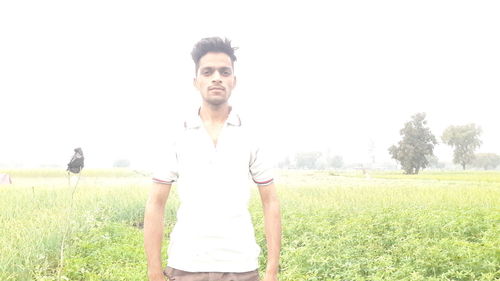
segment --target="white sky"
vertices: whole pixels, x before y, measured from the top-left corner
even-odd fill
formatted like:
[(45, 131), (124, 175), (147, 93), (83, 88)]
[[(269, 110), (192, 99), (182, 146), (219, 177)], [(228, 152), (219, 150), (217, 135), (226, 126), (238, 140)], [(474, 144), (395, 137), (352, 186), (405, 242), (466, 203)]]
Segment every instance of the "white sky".
[[(128, 158), (137, 166), (147, 166), (159, 143), (158, 136), (168, 136), (164, 125), (197, 105), (199, 97), (192, 85), (194, 69), (190, 54), (193, 45), (202, 37), (215, 36), (229, 37), (238, 48), (235, 69), (238, 82), (231, 102), (245, 112), (266, 121), (267, 127), (263, 129), (273, 142), (278, 156), (300, 150), (323, 150), (329, 147), (333, 153), (343, 155), (346, 162), (367, 162), (370, 141), (374, 141), (377, 162), (390, 160), (386, 149), (400, 140), (399, 131), (416, 112), (426, 112), (429, 126), (438, 139), (447, 126), (474, 122), (483, 128), (481, 152), (500, 153), (500, 143), (498, 99), (500, 86), (500, 1), (180, 1), (0, 1), (0, 164), (13, 165), (66, 164), (71, 157), (73, 148), (82, 146), (88, 167), (109, 166), (118, 158)], [(451, 149), (441, 145), (436, 147), (436, 154), (443, 160), (451, 159)]]

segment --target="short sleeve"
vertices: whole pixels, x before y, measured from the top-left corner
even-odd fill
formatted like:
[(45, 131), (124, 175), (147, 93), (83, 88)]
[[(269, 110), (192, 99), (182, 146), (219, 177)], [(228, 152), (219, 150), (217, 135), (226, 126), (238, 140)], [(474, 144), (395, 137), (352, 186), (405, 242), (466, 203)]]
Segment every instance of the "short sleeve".
[(274, 179), (273, 166), (270, 155), (268, 150), (260, 146), (254, 149), (251, 153), (250, 162), (249, 168), (252, 179), (257, 185), (268, 185), (273, 183)]
[(163, 184), (171, 184), (176, 181), (177, 181), (178, 177), (178, 170), (177, 157), (176, 146), (174, 142), (161, 149), (156, 156), (157, 158), (156, 164), (155, 171), (152, 178), (153, 182)]

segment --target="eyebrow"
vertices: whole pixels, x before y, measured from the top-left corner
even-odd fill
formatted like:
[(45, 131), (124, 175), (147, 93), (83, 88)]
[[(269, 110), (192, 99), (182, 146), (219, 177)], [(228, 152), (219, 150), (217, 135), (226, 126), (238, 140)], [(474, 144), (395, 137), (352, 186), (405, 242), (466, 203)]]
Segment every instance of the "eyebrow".
[(233, 69), (230, 67), (225, 66), (217, 68), (215, 67), (207, 66), (205, 67), (200, 68), (203, 69), (220, 69), (218, 70), (225, 69), (223, 70), (228, 69)]
[(232, 73), (232, 68), (230, 67), (225, 66), (217, 68), (208, 66), (200, 68), (200, 72), (206, 70), (214, 71), (215, 70), (221, 71), (230, 70)]

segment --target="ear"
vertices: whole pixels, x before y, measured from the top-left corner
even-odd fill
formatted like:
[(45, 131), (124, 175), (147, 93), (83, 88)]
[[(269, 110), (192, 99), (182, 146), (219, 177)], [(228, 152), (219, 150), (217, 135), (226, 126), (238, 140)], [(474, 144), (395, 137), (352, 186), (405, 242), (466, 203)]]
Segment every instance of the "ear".
[(195, 78), (197, 77), (193, 78), (193, 86), (197, 89), (198, 89), (197, 78)]
[(233, 88), (236, 87), (237, 82), (237, 78), (235, 75), (234, 78)]

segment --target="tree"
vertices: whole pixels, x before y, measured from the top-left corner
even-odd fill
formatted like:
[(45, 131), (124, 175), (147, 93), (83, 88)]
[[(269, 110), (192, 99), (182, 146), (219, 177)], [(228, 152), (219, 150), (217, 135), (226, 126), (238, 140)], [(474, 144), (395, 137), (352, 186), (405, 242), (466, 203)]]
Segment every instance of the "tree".
[(284, 169), (289, 169), (291, 166), (291, 162), (289, 156), (286, 156), (285, 158), (278, 162), (280, 163), (277, 164), (279, 168)]
[(339, 155), (335, 155), (331, 156), (329, 154), (326, 158), (326, 163), (327, 167), (334, 168), (339, 168), (343, 167), (344, 163), (343, 161), (343, 157)]
[(460, 164), (465, 171), (466, 165), (470, 164), (474, 158), (474, 151), (479, 148), (482, 143), (479, 137), (481, 133), (481, 128), (472, 123), (467, 125), (457, 126), (449, 126), (443, 133), (441, 138), (444, 143), (454, 148), (454, 153), (453, 162), (456, 164)]
[(317, 168), (317, 163), (321, 155), (321, 152), (299, 152), (295, 155), (295, 159), (297, 168), (302, 169), (313, 169)]
[(428, 163), (428, 167), (434, 168), (441, 169), (445, 167), (445, 164), (441, 162), (440, 162), (438, 157), (434, 155), (432, 155), (427, 157)]
[(429, 128), (425, 126), (428, 122), (425, 120), (426, 114), (424, 113), (418, 113), (413, 115), (411, 121), (405, 123), (404, 128), (400, 130), (400, 134), (402, 137), (397, 146), (393, 145), (388, 149), (393, 159), (397, 160), (406, 174), (418, 174), (420, 170), (427, 167), (429, 157), (433, 156), (433, 151), (434, 147), (437, 143), (435, 136), (431, 132)]
[(479, 153), (475, 155), (475, 158), (472, 163), (473, 166), (483, 168), (484, 170), (491, 169), (495, 169), (499, 164), (500, 166), (500, 155), (499, 155), (492, 153)]

